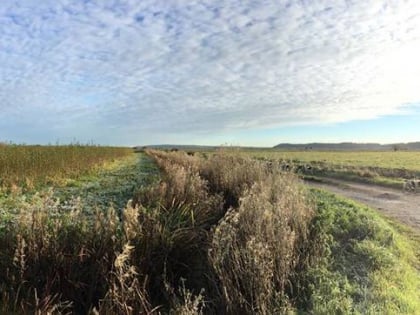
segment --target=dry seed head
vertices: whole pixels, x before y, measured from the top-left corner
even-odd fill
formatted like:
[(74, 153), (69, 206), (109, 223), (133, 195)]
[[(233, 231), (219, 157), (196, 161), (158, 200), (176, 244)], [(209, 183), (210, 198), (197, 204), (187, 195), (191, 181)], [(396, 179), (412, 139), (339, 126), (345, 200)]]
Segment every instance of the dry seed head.
[(127, 262), (130, 258), (131, 253), (134, 248), (134, 246), (133, 246), (128, 243), (127, 243), (124, 245), (123, 252), (118, 255), (115, 260), (114, 265), (117, 269), (122, 269)]

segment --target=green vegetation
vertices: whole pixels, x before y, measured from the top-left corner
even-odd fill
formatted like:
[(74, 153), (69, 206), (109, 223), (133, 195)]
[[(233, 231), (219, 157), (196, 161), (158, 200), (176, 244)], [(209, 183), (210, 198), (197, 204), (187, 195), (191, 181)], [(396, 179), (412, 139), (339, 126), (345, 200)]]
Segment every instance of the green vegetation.
[[(308, 190), (293, 173), (267, 167), (267, 163), (244, 155), (225, 153), (187, 155), (182, 152), (147, 151), (149, 156), (139, 154), (137, 163), (131, 158), (122, 160), (120, 165), (97, 175), (78, 178), (53, 191), (43, 191), (29, 197), (9, 195), (0, 204), (0, 228), (0, 282), (0, 313), (11, 314), (37, 313), (116, 314), (162, 313), (167, 314), (271, 314), (298, 313), (325, 314), (414, 314), (420, 307), (419, 239), (402, 228), (383, 219), (371, 209), (318, 190)], [(70, 198), (71, 194), (82, 198)]]
[(0, 145), (0, 186), (8, 188), (15, 185), (21, 187), (33, 188), (43, 184), (56, 184), (63, 180), (76, 177), (87, 173), (94, 167), (102, 164), (106, 162), (132, 154), (132, 150), (127, 148), (78, 145), (58, 146), (36, 146), (14, 145)]
[(319, 255), (316, 262), (307, 271), (310, 306), (315, 314), (415, 314), (420, 308), (420, 280), (419, 239), (410, 240), (407, 236), (400, 234), (395, 227), (371, 209), (351, 201), (339, 198), (331, 194), (318, 190), (311, 190), (317, 205), (317, 214), (314, 218), (312, 225), (313, 246), (318, 247)]
[(254, 151), (249, 151), (254, 157), (265, 157), (270, 159), (297, 160), (304, 162), (310, 163), (314, 161), (321, 162), (326, 162), (335, 165), (339, 165), (363, 167), (375, 167), (389, 169), (403, 169), (415, 171), (420, 171), (420, 151), (379, 151), (375, 152), (371, 151), (315, 151), (290, 151), (268, 150), (258, 150)]
[(67, 181), (64, 186), (56, 186), (53, 192), (55, 197), (61, 200), (68, 200), (75, 196), (83, 200), (84, 208), (96, 208), (107, 209), (111, 204), (118, 212), (125, 207), (128, 201), (140, 187), (145, 186), (156, 180), (158, 173), (155, 165), (152, 160), (143, 154), (131, 154), (126, 157), (118, 159), (111, 163), (107, 163), (104, 167), (98, 168), (95, 172)]
[(268, 150), (236, 150), (235, 154), (240, 154), (246, 156), (252, 156), (260, 160), (273, 161), (283, 164), (289, 164), (301, 173), (311, 178), (325, 177), (345, 179), (377, 184), (390, 187), (401, 189), (405, 179), (415, 178), (420, 176), (420, 151), (361, 151), (357, 152), (343, 151), (290, 151)]

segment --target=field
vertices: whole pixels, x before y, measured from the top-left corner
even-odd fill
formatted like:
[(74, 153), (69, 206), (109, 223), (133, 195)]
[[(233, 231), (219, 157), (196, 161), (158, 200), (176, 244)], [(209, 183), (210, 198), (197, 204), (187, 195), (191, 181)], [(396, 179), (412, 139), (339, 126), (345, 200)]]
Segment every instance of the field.
[(268, 150), (239, 150), (240, 154), (246, 155), (250, 155), (256, 158), (264, 160), (278, 161), (297, 166), (310, 166), (310, 169), (302, 168), (302, 173), (309, 176), (313, 176), (339, 178), (373, 183), (396, 188), (402, 188), (404, 181), (408, 179), (420, 177), (420, 151), (361, 151), (357, 152), (341, 151), (290, 151)]
[(84, 174), (95, 166), (99, 166), (108, 161), (125, 156), (131, 153), (130, 149), (124, 148), (93, 146), (76, 145), (62, 146), (35, 146), (13, 145), (0, 145), (0, 186), (7, 187), (14, 185), (28, 187), (30, 188), (42, 184), (48, 183), (53, 184), (59, 181), (75, 177)]
[[(299, 156), (287, 157), (265, 152), (202, 152), (189, 155), (183, 152), (150, 151), (134, 154), (122, 149), (119, 157), (109, 158), (105, 167), (79, 160), (80, 173), (51, 172), (47, 177), (62, 178), (53, 182), (52, 188), (42, 171), (35, 172), (41, 180), (33, 190), (5, 189), (0, 199), (0, 268), (0, 313), (11, 314), (233, 314), (415, 314), (420, 308), (420, 242), (417, 232), (383, 217), (368, 207), (304, 185), (295, 173), (268, 166), (267, 159), (298, 160)], [(23, 174), (18, 180), (9, 181), (15, 185), (27, 185)], [(5, 162), (4, 169), (20, 168)], [(330, 165), (336, 165), (337, 159), (331, 158)]]
[(420, 172), (420, 151), (378, 151), (374, 152), (370, 151), (349, 152), (341, 151), (294, 151), (260, 150), (258, 151), (248, 151), (248, 154), (251, 154), (257, 157), (264, 157), (272, 159), (297, 160), (308, 163), (315, 162), (326, 162), (335, 165), (339, 165), (361, 167), (376, 167), (390, 169), (403, 169)]

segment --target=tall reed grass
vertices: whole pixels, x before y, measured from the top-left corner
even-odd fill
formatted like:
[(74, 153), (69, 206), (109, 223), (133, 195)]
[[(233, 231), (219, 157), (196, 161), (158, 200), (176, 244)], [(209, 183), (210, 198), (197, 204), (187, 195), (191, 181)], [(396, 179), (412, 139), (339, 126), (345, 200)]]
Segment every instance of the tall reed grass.
[(128, 155), (133, 151), (129, 148), (107, 147), (84, 145), (46, 146), (6, 145), (0, 145), (0, 186), (9, 187), (12, 185), (31, 187), (50, 182), (54, 182), (60, 179), (78, 176), (90, 170), (94, 166), (110, 160)]
[[(179, 204), (188, 205), (191, 212), (191, 217), (200, 218), (191, 229), (182, 231), (186, 238), (177, 240), (178, 252), (185, 248), (190, 248), (192, 243), (199, 245), (193, 251), (169, 257), (178, 257), (175, 265), (188, 266), (186, 274), (179, 267), (172, 271), (172, 286), (176, 286), (182, 278), (186, 278), (189, 289), (197, 294), (204, 287), (208, 301), (206, 308), (207, 313), (254, 314), (272, 314), (287, 310), (294, 302), (293, 289), (298, 265), (305, 261), (304, 256), (308, 253), (301, 250), (306, 242), (313, 210), (309, 201), (296, 176), (291, 173), (271, 172), (264, 163), (248, 158), (240, 157), (221, 152), (206, 159), (196, 156), (188, 156), (181, 152), (166, 153), (158, 151), (150, 151), (165, 174), (163, 181), (154, 190), (156, 196), (150, 199), (150, 192), (140, 192), (137, 203), (145, 207), (163, 207), (167, 216), (175, 215)], [(192, 241), (198, 230), (202, 237)], [(149, 200), (158, 200), (158, 204), (151, 204)], [(193, 184), (191, 178), (196, 178), (198, 184)], [(217, 197), (216, 201), (209, 196)]]

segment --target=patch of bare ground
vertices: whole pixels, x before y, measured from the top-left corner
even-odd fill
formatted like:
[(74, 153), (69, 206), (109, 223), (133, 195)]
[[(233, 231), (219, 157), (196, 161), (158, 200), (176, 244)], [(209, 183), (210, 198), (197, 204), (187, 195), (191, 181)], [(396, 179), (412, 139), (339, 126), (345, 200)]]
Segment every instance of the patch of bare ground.
[(311, 186), (324, 189), (334, 193), (354, 200), (367, 205), (378, 210), (384, 214), (414, 228), (418, 232), (420, 232), (420, 194), (396, 189), (382, 187), (382, 186), (371, 184), (359, 183), (336, 179), (328, 179), (330, 178), (317, 181), (306, 181), (307, 184)]

